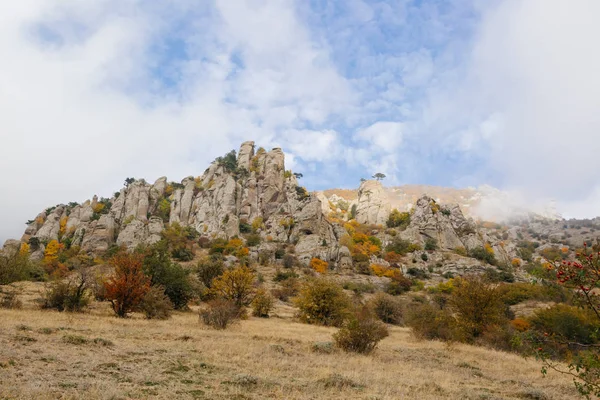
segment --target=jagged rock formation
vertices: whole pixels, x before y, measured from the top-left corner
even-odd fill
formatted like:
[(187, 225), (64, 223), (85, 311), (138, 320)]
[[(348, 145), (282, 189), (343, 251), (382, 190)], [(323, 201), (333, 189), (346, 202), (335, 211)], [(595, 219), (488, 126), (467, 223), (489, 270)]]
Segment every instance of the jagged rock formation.
[[(338, 239), (334, 228), (323, 214), (320, 200), (300, 187), (295, 176), (285, 171), (283, 150), (276, 148), (268, 152), (261, 148), (255, 152), (254, 142), (245, 142), (241, 146), (237, 159), (231, 154), (212, 163), (202, 176), (185, 178), (180, 185), (168, 183), (165, 177), (159, 178), (152, 186), (143, 180), (133, 181), (109, 199), (94, 198), (81, 205), (61, 205), (40, 214), (28, 226), (21, 240), (28, 241), (33, 237), (42, 244), (52, 240), (68, 240), (90, 254), (106, 251), (112, 244), (123, 245), (130, 249), (142, 244), (151, 244), (159, 241), (166, 222), (194, 227), (200, 234), (210, 238), (221, 237), (230, 238), (241, 234), (240, 228), (254, 223), (259, 226), (258, 231), (266, 242), (273, 241), (296, 243), (296, 253), (299, 259), (307, 263), (314, 256), (337, 263), (339, 255)], [(168, 216), (163, 213), (164, 202), (167, 202)]]
[(401, 235), (410, 240), (417, 243), (423, 244), (426, 238), (430, 238), (435, 239), (439, 248), (448, 250), (452, 250), (458, 247), (463, 247), (468, 250), (484, 245), (481, 239), (477, 234), (474, 221), (465, 218), (458, 205), (440, 205), (433, 199), (427, 196), (422, 196), (417, 202), (411, 217), (411, 221), (408, 227)]
[[(516, 228), (500, 237), (495, 233), (479, 229), (473, 220), (464, 216), (458, 204), (442, 205), (429, 196), (421, 196), (412, 207), (409, 226), (389, 234), (385, 229), (393, 204), (388, 191), (379, 181), (367, 180), (362, 182), (354, 199), (348, 199), (334, 193), (327, 197), (322, 193), (308, 193), (298, 183), (296, 176), (290, 171), (286, 171), (283, 151), (277, 147), (268, 152), (262, 148), (256, 149), (253, 141), (242, 143), (238, 153), (232, 152), (215, 160), (199, 177), (188, 176), (180, 183), (168, 182), (165, 176), (150, 184), (143, 180), (127, 180), (126, 185), (109, 199), (95, 197), (81, 204), (72, 203), (49, 208), (29, 223), (21, 240), (32, 243), (32, 257), (40, 260), (44, 255), (44, 245), (53, 239), (79, 247), (88, 254), (103, 253), (115, 245), (132, 249), (141, 244), (149, 245), (159, 241), (167, 224), (192, 228), (208, 239), (242, 237), (251, 229), (262, 237), (261, 245), (250, 250), (250, 256), (256, 258), (263, 249), (272, 253), (282, 244), (295, 244), (295, 256), (306, 265), (314, 256), (330, 262), (342, 270), (353, 270), (353, 253), (348, 247), (340, 245), (340, 239), (348, 234), (343, 224), (353, 217), (361, 224), (372, 225), (375, 233), (384, 246), (397, 234), (402, 238), (423, 246), (428, 238), (434, 238), (440, 251), (453, 251), (460, 247), (470, 251), (478, 247), (488, 246), (501, 262), (508, 263), (518, 254), (515, 242), (520, 231)], [(13, 251), (19, 242), (7, 242), (6, 251)], [(370, 263), (386, 265), (387, 261), (375, 257)]]
[(386, 222), (391, 211), (391, 206), (387, 195), (380, 181), (372, 180), (364, 180), (361, 184), (358, 190), (358, 196), (356, 212), (356, 220), (360, 223), (366, 224), (385, 225)]

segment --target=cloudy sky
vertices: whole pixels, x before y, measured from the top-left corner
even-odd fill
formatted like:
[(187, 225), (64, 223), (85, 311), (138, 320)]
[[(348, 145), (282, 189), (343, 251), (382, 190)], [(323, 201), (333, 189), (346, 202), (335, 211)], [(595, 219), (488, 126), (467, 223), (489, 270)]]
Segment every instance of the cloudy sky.
[(21, 235), (25, 222), (50, 205), (88, 199), (94, 194), (106, 197), (120, 188), (125, 177), (145, 177), (149, 182), (164, 174), (174, 180), (201, 174), (211, 160), (250, 139), (265, 147), (283, 146), (289, 167), (304, 174), (303, 184), (312, 190), (334, 187), (356, 187), (360, 178), (380, 171), (387, 174), (386, 184), (420, 183), (459, 187), (486, 184), (520, 193), (528, 201), (553, 198), (565, 216), (600, 216), (600, 54), (598, 50), (600, 4), (599, 0), (309, 0), (19, 0), (0, 4), (0, 240)]

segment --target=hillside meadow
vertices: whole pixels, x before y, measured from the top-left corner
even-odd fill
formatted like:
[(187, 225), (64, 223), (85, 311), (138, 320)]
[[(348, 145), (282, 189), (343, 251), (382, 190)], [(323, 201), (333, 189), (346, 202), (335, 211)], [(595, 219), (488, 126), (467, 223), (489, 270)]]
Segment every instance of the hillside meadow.
[(223, 331), (209, 329), (200, 323), (196, 307), (187, 312), (175, 312), (172, 319), (164, 321), (148, 320), (137, 314), (127, 319), (115, 318), (107, 303), (93, 303), (86, 313), (63, 313), (39, 310), (33, 301), (40, 295), (43, 284), (25, 282), (18, 284), (23, 291), (24, 308), (15, 310), (0, 309), (0, 399), (254, 399), (492, 399), (557, 399), (578, 398), (570, 377), (551, 372), (544, 378), (540, 372), (540, 362), (517, 355), (463, 344), (449, 344), (415, 339), (408, 328), (390, 326), (390, 336), (381, 341), (375, 352), (368, 356), (345, 353), (322, 344), (330, 341), (336, 329), (298, 323), (294, 319), (294, 309), (279, 302), (270, 319), (248, 318)]

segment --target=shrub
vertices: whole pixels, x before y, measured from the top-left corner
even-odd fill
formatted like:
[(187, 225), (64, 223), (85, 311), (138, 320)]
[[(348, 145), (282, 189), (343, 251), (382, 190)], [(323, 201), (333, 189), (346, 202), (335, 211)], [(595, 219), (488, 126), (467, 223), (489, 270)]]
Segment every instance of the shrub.
[(367, 354), (373, 351), (381, 340), (389, 335), (388, 329), (383, 323), (376, 319), (370, 310), (366, 307), (361, 307), (361, 309), (353, 314), (343, 325), (341, 329), (333, 335), (334, 340), (337, 346), (347, 352), (355, 352), (363, 354)]
[(393, 252), (397, 254), (404, 255), (408, 253), (416, 251), (421, 249), (418, 244), (414, 244), (410, 242), (399, 237), (396, 237), (386, 248), (386, 252)]
[(513, 273), (505, 268), (498, 267), (498, 269), (492, 268), (487, 268), (485, 271), (485, 277), (488, 281), (493, 282), (505, 282), (510, 283), (514, 282), (515, 278)]
[(247, 236), (246, 241), (246, 245), (249, 247), (253, 247), (258, 246), (261, 242), (261, 238), (259, 234), (251, 234)]
[(343, 287), (345, 290), (349, 290), (355, 293), (356, 294), (370, 293), (374, 293), (376, 289), (374, 285), (370, 283), (360, 282), (347, 281), (343, 283)]
[(234, 302), (219, 298), (208, 302), (206, 307), (200, 310), (200, 319), (208, 326), (210, 326), (216, 329), (225, 329), (232, 323), (239, 319), (240, 313), (240, 309), (236, 306)]
[(285, 248), (283, 247), (278, 247), (275, 251), (275, 259), (283, 259), (286, 254), (285, 252)]
[(291, 278), (298, 278), (298, 274), (293, 271), (285, 271), (277, 270), (275, 275), (273, 279), (274, 282), (281, 282)]
[(220, 254), (224, 253), (226, 247), (228, 242), (225, 239), (219, 238), (212, 240), (209, 252), (209, 254)]
[(189, 261), (193, 260), (194, 256), (194, 252), (190, 249), (186, 248), (177, 248), (172, 251), (172, 257), (180, 261)]
[(512, 319), (511, 324), (513, 328), (520, 332), (524, 332), (530, 329), (532, 327), (531, 326), (530, 322), (524, 319), (520, 318), (517, 318), (513, 320)]
[(36, 264), (31, 261), (27, 252), (19, 251), (10, 256), (0, 255), (0, 285), (6, 285), (14, 282), (28, 280), (43, 280), (43, 271)]
[(20, 290), (15, 287), (10, 288), (6, 286), (7, 287), (0, 287), (0, 308), (9, 309), (20, 309), (22, 306), (22, 302), (18, 298), (19, 293), (20, 295)]
[(558, 336), (562, 340), (588, 345), (593, 344), (598, 342), (598, 338), (597, 333), (600, 329), (600, 323), (593, 313), (588, 310), (562, 304), (558, 304), (550, 308), (539, 310), (529, 319), (533, 328), (544, 333), (550, 333), (554, 336)]
[(167, 244), (163, 241), (153, 245), (148, 255), (144, 258), (143, 265), (143, 269), (146, 275), (150, 276), (150, 282), (152, 286), (161, 286), (164, 290), (164, 294), (168, 296), (172, 304), (175, 309), (184, 309), (193, 296), (193, 288), (189, 276), (189, 271), (178, 264), (174, 263), (169, 257)]
[(158, 319), (165, 320), (170, 318), (173, 305), (168, 297), (165, 293), (164, 288), (160, 286), (152, 286), (146, 294), (140, 304), (140, 309), (145, 315), (146, 319)]
[(297, 259), (294, 255), (290, 254), (287, 254), (283, 256), (283, 266), (286, 268), (291, 268), (298, 264), (298, 260)]
[(454, 321), (448, 313), (442, 310), (437, 309), (433, 306), (429, 304), (420, 304), (409, 308), (406, 314), (406, 325), (412, 328), (412, 333), (418, 338), (431, 340), (438, 339), (448, 341), (454, 340), (457, 336)]
[(317, 324), (329, 326), (340, 326), (347, 315), (350, 305), (350, 300), (341, 287), (334, 283), (323, 278), (313, 278), (304, 282), (295, 301), (296, 305), (299, 309), (299, 318), (304, 322), (311, 324)]
[(218, 296), (220, 296), (227, 300), (233, 301), (235, 305), (239, 308), (247, 306), (251, 303), (254, 292), (253, 282), (255, 277), (251, 270), (245, 266), (241, 266), (236, 268), (227, 270), (220, 276), (214, 279), (212, 283), (212, 291)]
[(468, 257), (468, 253), (465, 247), (459, 246), (454, 249), (455, 254), (466, 257), (467, 255)]
[(251, 304), (253, 310), (252, 315), (258, 317), (264, 318), (268, 318), (269, 314), (273, 307), (273, 299), (271, 295), (264, 289), (258, 289), (256, 294)]
[(371, 299), (370, 304), (376, 316), (382, 321), (389, 324), (400, 325), (403, 321), (403, 310), (402, 303), (397, 299), (391, 295), (379, 292)]
[(437, 250), (438, 246), (437, 241), (435, 238), (426, 238), (425, 241), (424, 249), (428, 251), (432, 251)]
[(388, 228), (398, 228), (402, 230), (406, 229), (410, 223), (410, 213), (406, 212), (401, 212), (394, 208), (390, 214), (386, 223)]
[(281, 288), (273, 289), (272, 292), (273, 296), (282, 301), (286, 302), (292, 297), (297, 295), (300, 286), (296, 278), (290, 278), (281, 282)]
[(412, 281), (404, 276), (403, 274), (399, 273), (393, 276), (390, 282), (386, 285), (385, 292), (391, 295), (400, 295), (410, 290), (412, 285)]
[(327, 262), (318, 258), (312, 258), (310, 262), (310, 267), (317, 272), (323, 274), (327, 272), (329, 266)]
[(505, 322), (505, 307), (498, 289), (496, 286), (490, 284), (480, 277), (474, 276), (466, 276), (468, 277), (454, 280), (454, 289), (450, 297), (448, 304), (451, 310), (454, 314), (459, 328), (465, 333), (465, 336), (468, 341), (481, 335), (488, 326), (498, 324)]
[(89, 303), (89, 298), (87, 294), (90, 282), (88, 271), (80, 271), (77, 277), (69, 279), (65, 281), (56, 281), (47, 286), (44, 294), (42, 308), (55, 309), (59, 311), (70, 311), (68, 312), (82, 311)]
[(479, 246), (469, 251), (469, 256), (485, 262), (491, 265), (496, 265), (496, 260), (494, 254), (486, 249), (485, 247)]
[(223, 261), (219, 259), (211, 258), (199, 261), (197, 265), (197, 275), (199, 279), (207, 288), (211, 288), (213, 280), (218, 277), (222, 275), (224, 271)]
[(133, 254), (121, 253), (112, 258), (109, 263), (116, 269), (114, 275), (104, 282), (105, 298), (110, 301), (114, 312), (119, 317), (123, 318), (136, 309), (150, 288), (150, 281), (143, 272), (142, 265), (142, 257), (138, 254)]

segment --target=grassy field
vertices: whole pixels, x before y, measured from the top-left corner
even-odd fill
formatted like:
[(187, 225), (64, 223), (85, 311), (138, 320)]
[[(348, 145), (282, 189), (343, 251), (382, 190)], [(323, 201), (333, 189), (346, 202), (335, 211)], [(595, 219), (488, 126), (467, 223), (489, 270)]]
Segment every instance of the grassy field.
[(203, 328), (195, 311), (176, 313), (169, 321), (147, 321), (138, 316), (124, 320), (113, 317), (106, 304), (95, 303), (86, 314), (73, 314), (36, 310), (31, 301), (39, 292), (39, 284), (25, 284), (25, 308), (18, 310), (0, 310), (0, 399), (133, 399), (150, 398), (171, 399), (509, 399), (567, 399), (578, 397), (569, 378), (552, 372), (544, 379), (540, 373), (540, 364), (533, 359), (524, 359), (519, 356), (467, 345), (450, 345), (413, 339), (408, 328), (390, 328), (390, 334), (370, 357), (334, 351), (330, 353), (314, 351), (313, 345), (318, 342), (329, 342), (335, 329), (307, 325), (293, 322), (293, 309), (279, 304), (274, 318), (245, 320), (224, 332)]

